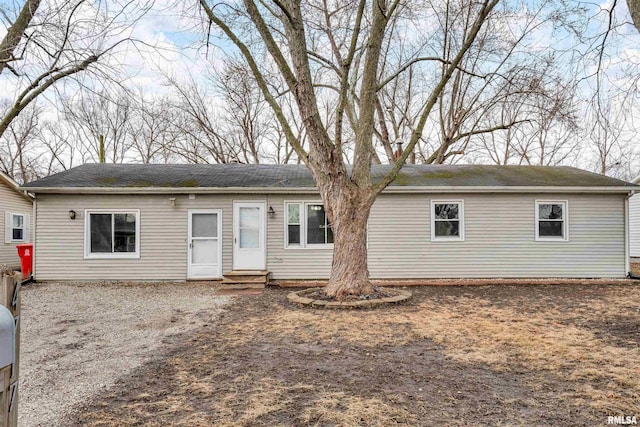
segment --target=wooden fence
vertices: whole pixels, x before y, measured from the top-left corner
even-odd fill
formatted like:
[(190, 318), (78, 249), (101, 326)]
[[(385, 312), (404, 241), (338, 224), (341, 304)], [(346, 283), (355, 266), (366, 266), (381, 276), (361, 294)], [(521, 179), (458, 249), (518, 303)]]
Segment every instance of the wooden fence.
[(0, 427), (17, 427), (18, 403), (19, 352), (20, 334), (20, 293), (21, 273), (8, 273), (0, 275), (0, 304), (8, 308), (14, 317), (14, 321), (16, 325), (15, 359), (13, 364), (0, 370)]

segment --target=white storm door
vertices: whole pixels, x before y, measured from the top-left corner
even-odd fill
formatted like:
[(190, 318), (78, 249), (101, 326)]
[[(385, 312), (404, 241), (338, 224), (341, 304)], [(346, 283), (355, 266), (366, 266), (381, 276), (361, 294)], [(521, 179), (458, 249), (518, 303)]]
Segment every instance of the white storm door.
[(221, 239), (222, 211), (218, 210), (188, 210), (188, 279), (214, 279), (221, 278), (221, 254), (222, 250)]
[(233, 239), (233, 270), (263, 270), (266, 268), (265, 217), (265, 202), (234, 202), (234, 211), (233, 224), (234, 228)]

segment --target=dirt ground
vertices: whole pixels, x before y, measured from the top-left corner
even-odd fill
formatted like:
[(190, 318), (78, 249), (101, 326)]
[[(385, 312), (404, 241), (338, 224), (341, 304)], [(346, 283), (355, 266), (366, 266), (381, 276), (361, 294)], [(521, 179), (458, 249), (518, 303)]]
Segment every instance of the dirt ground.
[(146, 425), (150, 426), (265, 425), (606, 425), (608, 415), (640, 415), (640, 286), (630, 285), (593, 285), (434, 287), (411, 288), (415, 297), (405, 305), (362, 311), (331, 311), (297, 307), (286, 302), (286, 290), (270, 289), (261, 294), (236, 296), (216, 321), (182, 336), (167, 347), (165, 352), (121, 379), (106, 392), (77, 408), (68, 423), (77, 426)]
[(211, 322), (229, 299), (217, 295), (211, 285), (176, 283), (154, 284), (118, 284), (96, 283), (77, 284), (55, 283), (39, 283), (24, 286), (21, 291), (22, 300), (19, 402), (19, 423), (20, 427), (66, 425), (64, 419), (72, 408), (108, 390), (118, 378), (125, 379), (137, 367), (163, 356), (164, 348), (171, 345), (173, 337), (187, 335), (192, 331)]

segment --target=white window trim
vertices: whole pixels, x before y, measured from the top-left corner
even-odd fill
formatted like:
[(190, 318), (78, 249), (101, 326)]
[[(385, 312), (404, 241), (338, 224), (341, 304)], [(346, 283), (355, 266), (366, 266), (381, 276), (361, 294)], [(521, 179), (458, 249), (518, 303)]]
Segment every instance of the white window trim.
[[(431, 200), (430, 207), (431, 240), (433, 242), (458, 242), (465, 241), (465, 228), (464, 205), (464, 200), (460, 199), (438, 199), (436, 200)], [(436, 220), (435, 215), (435, 205), (438, 204), (455, 204), (454, 203), (459, 205), (459, 236), (448, 236), (444, 237), (435, 235), (435, 224)]]
[[(569, 242), (569, 205), (568, 200), (535, 199), (535, 220), (534, 224), (535, 230), (535, 241), (546, 242)], [(563, 237), (539, 236), (539, 204), (563, 204)]]
[[(84, 259), (140, 259), (140, 209), (85, 209), (84, 214)], [(136, 226), (135, 230), (136, 236), (135, 252), (102, 253), (90, 253), (90, 214), (120, 214), (122, 213), (136, 215)]]
[[(26, 225), (27, 218), (25, 217), (28, 215), (21, 213), (17, 213), (9, 212), (10, 220), (10, 224), (9, 228), (11, 233), (11, 243), (17, 243), (26, 242), (25, 237), (25, 233), (27, 228)], [(16, 216), (21, 216), (22, 218), (22, 222), (23, 226), (21, 228), (17, 227), (13, 227), (13, 217)], [(22, 239), (14, 239), (13, 236), (13, 230), (15, 230), (16, 229), (21, 229), (22, 231)]]
[[(288, 200), (284, 202), (284, 248), (296, 250), (299, 249), (333, 249), (334, 245), (333, 243), (318, 244), (307, 244), (307, 205), (315, 205), (319, 204), (324, 206), (324, 203), (320, 200)], [(288, 204), (297, 204), (301, 206), (300, 219), (300, 244), (289, 245), (288, 240)]]

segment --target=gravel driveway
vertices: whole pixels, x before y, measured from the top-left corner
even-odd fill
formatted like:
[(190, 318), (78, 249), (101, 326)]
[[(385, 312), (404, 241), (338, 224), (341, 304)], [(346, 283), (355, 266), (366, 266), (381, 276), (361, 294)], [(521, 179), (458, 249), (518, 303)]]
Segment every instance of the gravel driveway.
[(139, 284), (119, 284), (89, 283), (85, 284), (41, 283), (22, 287), (19, 423), (20, 427), (64, 425), (64, 419), (75, 406), (106, 390), (117, 378), (126, 376), (135, 368), (162, 352), (162, 347), (170, 344), (172, 335), (188, 333), (213, 321), (228, 301), (227, 297), (217, 296), (211, 284), (185, 283)]

